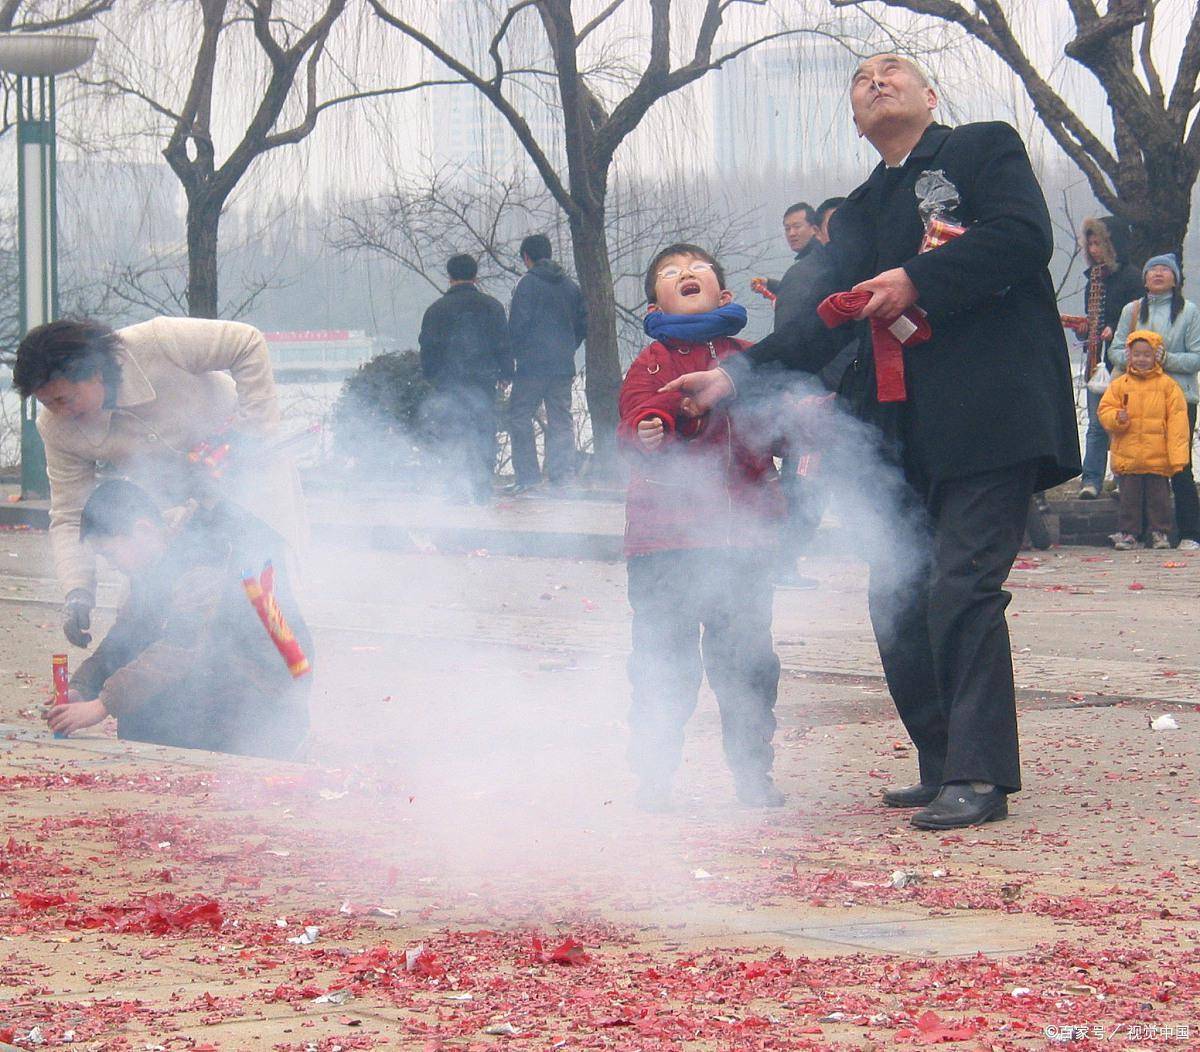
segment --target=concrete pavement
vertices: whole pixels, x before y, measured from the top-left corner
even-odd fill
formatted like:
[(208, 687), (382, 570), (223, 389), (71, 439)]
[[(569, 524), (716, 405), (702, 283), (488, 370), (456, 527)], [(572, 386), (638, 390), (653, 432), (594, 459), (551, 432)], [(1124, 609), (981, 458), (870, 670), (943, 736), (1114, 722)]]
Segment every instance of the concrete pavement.
[[(320, 656), (310, 763), (288, 765), (121, 744), (99, 733), (57, 743), (43, 735), (34, 710), (61, 639), (41, 534), (0, 532), (0, 805), (5, 808), (0, 901), (0, 1029), (25, 1048), (34, 1025), (45, 1043), (101, 1048), (554, 1048), (698, 1049), (861, 1048), (937, 1042), (985, 1049), (1039, 1047), (1084, 1024), (1095, 1047), (1181, 1047), (1180, 1026), (1200, 1032), (1197, 781), (1200, 667), (1193, 626), (1200, 560), (1183, 554), (1070, 549), (1022, 559), (1009, 584), (1027, 780), (1007, 822), (949, 835), (920, 834), (874, 800), (880, 787), (912, 777), (914, 764), (883, 685), (866, 621), (862, 565), (827, 555), (803, 564), (820, 588), (776, 594), (776, 635), (783, 663), (776, 768), (790, 806), (772, 814), (737, 809), (720, 755), (719, 722), (706, 689), (690, 729), (675, 814), (647, 817), (633, 810), (623, 761), (628, 619), (622, 567), (591, 561), (319, 547), (306, 586)], [(221, 920), (170, 931), (168, 919), (211, 901)], [(1181, 729), (1153, 732), (1149, 719), (1167, 712)], [(116, 582), (106, 577), (101, 597), (111, 607)], [(289, 942), (318, 927), (315, 943)]]

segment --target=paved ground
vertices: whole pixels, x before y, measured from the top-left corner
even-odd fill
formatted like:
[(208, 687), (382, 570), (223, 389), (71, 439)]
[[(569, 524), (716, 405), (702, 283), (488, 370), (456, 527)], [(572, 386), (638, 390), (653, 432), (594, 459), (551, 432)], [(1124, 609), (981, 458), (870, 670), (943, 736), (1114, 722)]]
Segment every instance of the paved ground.
[[(775, 628), (784, 665), (776, 771), (791, 803), (777, 814), (736, 808), (721, 760), (715, 706), (706, 691), (691, 728), (675, 814), (645, 817), (632, 809), (623, 761), (627, 617), (622, 566), (597, 562), (326, 548), (306, 581), (320, 650), (311, 763), (283, 765), (124, 745), (100, 733), (53, 743), (35, 717), (59, 637), (41, 534), (0, 532), (0, 802), (6, 818), (0, 844), (0, 1036), (21, 1046), (73, 1044), (96, 1049), (574, 1048), (705, 1049), (873, 1048), (958, 1041), (970, 1048), (1036, 1048), (1088, 1026), (1084, 1044), (1129, 1047), (1185, 1046), (1200, 1029), (1200, 840), (1196, 763), (1200, 667), (1194, 629), (1200, 559), (1177, 553), (1052, 552), (1020, 562), (1010, 585), (1027, 782), (1008, 822), (947, 836), (918, 833), (874, 800), (881, 786), (911, 778), (914, 764), (884, 689), (867, 627), (862, 566), (830, 555), (806, 563), (818, 590), (778, 592)], [(1171, 712), (1180, 730), (1153, 732), (1148, 719)]]

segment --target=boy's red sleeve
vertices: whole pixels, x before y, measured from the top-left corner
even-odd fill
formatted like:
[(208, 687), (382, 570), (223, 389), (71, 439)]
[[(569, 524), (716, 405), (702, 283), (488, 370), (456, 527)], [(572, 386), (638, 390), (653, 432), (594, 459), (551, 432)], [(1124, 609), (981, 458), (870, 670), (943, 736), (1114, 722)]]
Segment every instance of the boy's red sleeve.
[(678, 392), (660, 393), (659, 390), (668, 379), (661, 369), (663, 354), (659, 345), (652, 344), (641, 352), (630, 367), (622, 384), (619, 397), (619, 414), (618, 439), (623, 445), (639, 449), (643, 448), (636, 436), (638, 423), (654, 417), (662, 418), (665, 432), (669, 435), (675, 431), (681, 414), (682, 395)]

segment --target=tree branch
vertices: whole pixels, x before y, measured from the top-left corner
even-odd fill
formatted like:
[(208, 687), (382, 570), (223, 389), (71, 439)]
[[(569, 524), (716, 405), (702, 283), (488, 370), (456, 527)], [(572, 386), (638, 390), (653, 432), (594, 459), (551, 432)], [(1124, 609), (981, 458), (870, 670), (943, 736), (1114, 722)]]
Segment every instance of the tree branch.
[(524, 118), (503, 94), (501, 85), (484, 80), (479, 74), (411, 24), (388, 11), (381, 0), (368, 0), (377, 17), (417, 43), (465, 81), (473, 86), (488, 98), (509, 124), (548, 188), (563, 209), (571, 213), (577, 209), (577, 205)]
[(1151, 48), (1154, 30), (1157, 0), (1147, 0), (1147, 14), (1142, 30), (1139, 51), (1139, 59), (1153, 98), (1160, 107), (1165, 107), (1165, 93), (1162, 81), (1154, 63)]
[(577, 32), (575, 42), (577, 46), (583, 42), (585, 38), (606, 21), (624, 4), (625, 0), (612, 0), (608, 5)]

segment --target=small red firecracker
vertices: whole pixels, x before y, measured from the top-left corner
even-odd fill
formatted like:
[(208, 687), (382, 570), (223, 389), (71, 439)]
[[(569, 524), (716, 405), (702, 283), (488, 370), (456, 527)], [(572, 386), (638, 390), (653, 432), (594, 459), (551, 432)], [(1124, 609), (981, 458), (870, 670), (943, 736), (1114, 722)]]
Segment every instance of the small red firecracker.
[(188, 459), (191, 464), (202, 466), (212, 478), (217, 479), (221, 478), (226, 466), (225, 462), (229, 457), (231, 450), (230, 443), (219, 438), (214, 438), (210, 440), (204, 440), (188, 452)]
[(751, 278), (750, 284), (751, 290), (774, 304), (778, 296), (769, 289), (767, 279), (759, 277)]
[(295, 637), (278, 605), (274, 592), (274, 571), (272, 563), (268, 561), (259, 575), (243, 572), (242, 581), (245, 592), (276, 647), (283, 658), (293, 678), (298, 678), (311, 671), (311, 666), (298, 641)]
[[(57, 706), (69, 704), (69, 685), (68, 656), (64, 654), (54, 654), (52, 658), (53, 705)], [(67, 738), (69, 734), (62, 732), (55, 732), (53, 736), (57, 739)]]
[(922, 253), (945, 244), (963, 234), (967, 231), (964, 226), (934, 217), (927, 222), (924, 236), (919, 249)]

